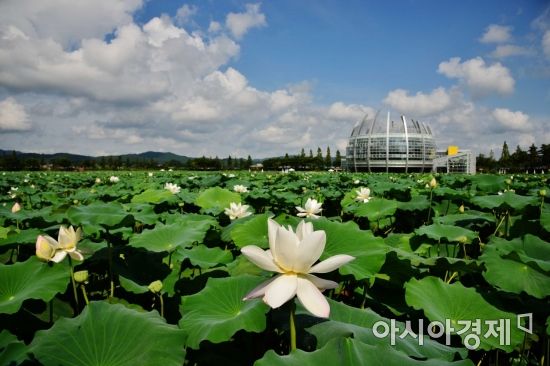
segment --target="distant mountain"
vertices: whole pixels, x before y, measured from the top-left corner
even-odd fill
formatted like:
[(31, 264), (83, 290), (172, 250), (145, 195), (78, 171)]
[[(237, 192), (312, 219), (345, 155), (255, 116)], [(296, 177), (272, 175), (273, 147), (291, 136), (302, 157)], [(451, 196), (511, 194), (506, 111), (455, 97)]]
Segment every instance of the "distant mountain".
[[(184, 164), (192, 158), (175, 154), (168, 152), (157, 152), (149, 151), (138, 154), (108, 155), (109, 156), (90, 156), (66, 153), (43, 154), (15, 151), (16, 157), (23, 160), (34, 159), (45, 162), (50, 162), (63, 159), (67, 159), (74, 163), (80, 163), (86, 161), (95, 161), (103, 159), (120, 159), (124, 161), (128, 160), (133, 161), (145, 160), (157, 163), (165, 163), (169, 161), (177, 161)], [(4, 150), (0, 149), (0, 157), (9, 157), (13, 156), (13, 150)]]

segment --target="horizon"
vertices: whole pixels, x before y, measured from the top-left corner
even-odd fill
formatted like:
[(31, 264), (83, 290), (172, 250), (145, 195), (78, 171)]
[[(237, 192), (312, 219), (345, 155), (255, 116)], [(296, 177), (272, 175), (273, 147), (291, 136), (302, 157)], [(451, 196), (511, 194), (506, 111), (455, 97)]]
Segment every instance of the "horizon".
[(491, 149), (498, 159), (504, 140), (512, 153), (518, 145), (523, 149), (550, 143), (550, 4), (544, 1), (499, 1), (443, 3), (437, 1), (386, 3), (353, 0), (345, 3), (326, 1), (230, 2), (127, 0), (116, 3), (109, 0), (83, 1), (68, 6), (64, 1), (8, 0), (0, 3), (0, 149), (42, 154), (64, 153), (91, 156), (139, 154), (135, 151), (167, 152), (183, 156), (250, 156), (255, 159), (299, 154), (301, 149), (340, 151), (343, 156), (352, 127), (368, 113), (387, 108), (431, 125), (439, 151), (452, 144), (488, 156)]

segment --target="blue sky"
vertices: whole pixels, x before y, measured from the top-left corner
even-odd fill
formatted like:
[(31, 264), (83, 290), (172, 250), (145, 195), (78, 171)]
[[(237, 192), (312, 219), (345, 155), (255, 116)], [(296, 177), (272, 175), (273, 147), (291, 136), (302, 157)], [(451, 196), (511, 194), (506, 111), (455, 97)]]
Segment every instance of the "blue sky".
[(492, 149), (498, 155), (504, 139), (511, 146), (550, 143), (550, 24), (550, 6), (547, 1), (338, 1), (286, 0), (255, 2), (245, 1), (83, 0), (74, 4), (61, 0), (6, 0), (0, 3), (0, 148), (40, 152), (68, 152), (95, 155), (148, 151), (169, 151), (184, 155), (267, 157), (327, 146), (343, 151), (352, 126), (366, 114), (384, 107), (431, 124), (441, 149), (451, 143), (486, 154)]

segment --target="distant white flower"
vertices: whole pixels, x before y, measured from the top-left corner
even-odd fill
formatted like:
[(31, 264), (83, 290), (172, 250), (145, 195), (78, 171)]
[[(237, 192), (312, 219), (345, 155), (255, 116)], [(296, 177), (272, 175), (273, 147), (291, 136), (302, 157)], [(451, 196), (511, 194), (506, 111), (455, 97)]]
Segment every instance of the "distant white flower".
[(177, 185), (172, 183), (166, 183), (164, 187), (165, 189), (169, 190), (172, 194), (176, 194), (180, 192), (181, 188)]
[(318, 217), (320, 216), (316, 215), (322, 211), (322, 203), (321, 203), (314, 199), (308, 198), (304, 206), (304, 208), (296, 206), (296, 209), (300, 212), (296, 215), (299, 217), (314, 218), (320, 218)]
[(162, 172), (164, 172), (166, 170), (162, 168), (162, 169), (159, 170)]
[(29, 182), (29, 179), (24, 179), (24, 182), (27, 183)]
[(171, 168), (167, 171), (172, 172), (174, 170)]
[(97, 184), (100, 184), (101, 182), (101, 180), (98, 176), (95, 180), (96, 185)]
[(149, 177), (153, 177), (153, 173), (151, 172), (149, 172), (148, 175)]
[(357, 195), (355, 199), (357, 201), (359, 201), (365, 203), (369, 202), (370, 198), (370, 190), (371, 189), (362, 187), (360, 190), (356, 190)]
[(332, 169), (328, 169), (328, 172), (334, 172), (334, 169), (330, 168)]
[(241, 203), (237, 203), (231, 202), (229, 208), (225, 208), (224, 213), (232, 220), (233, 220), (251, 215), (252, 213), (248, 211), (249, 206), (247, 205), (241, 205)]
[(242, 185), (234, 185), (233, 188), (234, 191), (238, 193), (244, 193), (248, 192), (248, 190), (246, 186)]
[(277, 276), (261, 284), (245, 296), (244, 300), (261, 297), (266, 304), (273, 308), (278, 308), (296, 295), (307, 310), (317, 317), (328, 318), (330, 311), (330, 306), (321, 291), (338, 287), (338, 283), (316, 277), (311, 273), (328, 273), (351, 261), (354, 257), (342, 254), (333, 256), (321, 262), (314, 265), (324, 251), (326, 243), (326, 233), (322, 230), (314, 231), (312, 223), (299, 222), (295, 233), (290, 226), (288, 230), (271, 219), (268, 219), (268, 237), (270, 249), (265, 250), (253, 245), (244, 246), (241, 251), (252, 263), (265, 270), (279, 273)]
[(120, 179), (116, 176), (111, 176), (109, 179), (109, 180), (111, 183), (115, 183), (119, 182)]
[(355, 179), (353, 183), (356, 184), (356, 185), (361, 183), (359, 179), (356, 179), (356, 181)]
[(17, 202), (12, 206), (11, 211), (13, 213), (15, 213), (21, 210), (21, 207), (19, 203)]
[(235, 176), (235, 174), (228, 174), (227, 177), (230, 178), (234, 178)]

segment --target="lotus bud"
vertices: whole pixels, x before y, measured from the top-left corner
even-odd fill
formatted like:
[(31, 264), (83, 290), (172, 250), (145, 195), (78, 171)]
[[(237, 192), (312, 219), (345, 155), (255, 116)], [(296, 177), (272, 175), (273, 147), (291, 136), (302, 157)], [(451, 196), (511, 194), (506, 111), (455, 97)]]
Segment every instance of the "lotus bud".
[(459, 208), (459, 210), (458, 208), (459, 213), (464, 213), (464, 205), (462, 204)]
[(510, 179), (506, 179), (505, 181), (507, 185), (511, 185), (512, 184), (512, 180)]
[(158, 280), (156, 280), (149, 284), (148, 287), (149, 290), (154, 293), (160, 293), (160, 290), (161, 292), (163, 286), (162, 281)]
[[(543, 197), (546, 197), (546, 189), (543, 189), (539, 190), (539, 195)], [(13, 209), (12, 210), (13, 212)]]
[(78, 271), (74, 273), (73, 277), (76, 282), (79, 283), (83, 283), (87, 282), (88, 278), (89, 275), (87, 270), (81, 270), (83, 271)]
[(434, 189), (437, 185), (437, 181), (436, 181), (435, 177), (433, 177), (430, 182), (429, 185), (431, 189)]
[(13, 213), (15, 213), (21, 210), (21, 207), (19, 203), (17, 202), (12, 206), (11, 211)]

